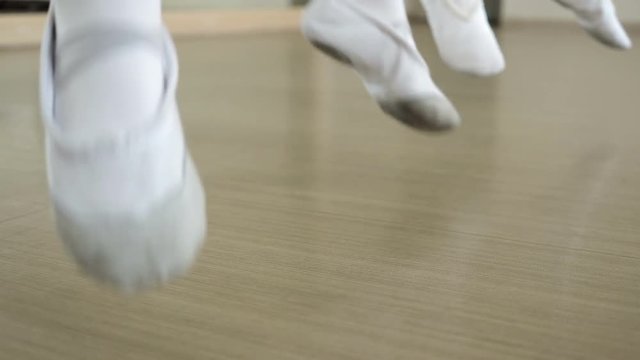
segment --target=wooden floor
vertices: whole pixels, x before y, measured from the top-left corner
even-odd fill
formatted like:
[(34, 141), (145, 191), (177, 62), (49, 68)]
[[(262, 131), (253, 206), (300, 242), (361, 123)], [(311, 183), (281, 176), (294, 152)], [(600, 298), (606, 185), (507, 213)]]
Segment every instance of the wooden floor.
[[(180, 101), (188, 138), (207, 187), (210, 229), (208, 242), (192, 274), (166, 288), (136, 297), (122, 297), (80, 275), (56, 238), (49, 213), (36, 96), (37, 52), (30, 50), (0, 51), (0, 360), (161, 359), (640, 359), (640, 49), (622, 53), (601, 48), (572, 26), (516, 25), (503, 29), (499, 35), (510, 65), (505, 74), (493, 79), (478, 79), (455, 74), (442, 66), (425, 27), (416, 27), (417, 39), (429, 59), (435, 78), (463, 113), (465, 125), (454, 134), (432, 136), (412, 132), (382, 115), (368, 98), (354, 73), (313, 52), (297, 33), (234, 36), (179, 41), (182, 75)], [(640, 31), (633, 32), (634, 39), (640, 46)]]

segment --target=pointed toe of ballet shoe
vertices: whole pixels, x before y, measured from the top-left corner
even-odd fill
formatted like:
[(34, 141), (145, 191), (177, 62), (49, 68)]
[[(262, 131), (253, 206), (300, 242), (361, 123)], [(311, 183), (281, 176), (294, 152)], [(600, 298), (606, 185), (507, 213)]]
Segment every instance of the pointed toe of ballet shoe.
[(623, 28), (617, 21), (613, 27), (605, 28), (586, 28), (587, 31), (597, 40), (603, 44), (617, 50), (627, 50), (631, 49), (633, 45), (631, 40)]
[(195, 259), (204, 239), (207, 226), (205, 212), (204, 192), (195, 168), (190, 161), (186, 166), (185, 181), (182, 188), (154, 206), (144, 214), (108, 214), (102, 213), (88, 214), (84, 212), (71, 211), (58, 204), (54, 205), (54, 210), (58, 231), (63, 242), (82, 270), (90, 276), (126, 294), (132, 294), (159, 286), (186, 273)]

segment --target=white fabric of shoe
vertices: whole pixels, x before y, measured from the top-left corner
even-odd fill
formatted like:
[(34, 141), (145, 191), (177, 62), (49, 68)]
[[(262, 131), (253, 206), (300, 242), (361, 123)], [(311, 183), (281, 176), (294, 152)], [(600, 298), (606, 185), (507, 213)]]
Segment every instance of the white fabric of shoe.
[(503, 71), (505, 67), (505, 60), (499, 45), (488, 21), (486, 11), (482, 0), (421, 0), (422, 4), (426, 11), (429, 24), (440, 55), (443, 61), (454, 70), (479, 76), (490, 76), (495, 75)]
[(579, 23), (589, 34), (602, 43), (611, 47), (618, 49), (630, 49), (632, 46), (632, 42), (624, 29), (617, 16), (614, 4), (611, 0), (555, 0), (560, 4), (570, 9), (576, 14)]
[(402, 1), (379, 0), (370, 2), (359, 0), (315, 0), (307, 8), (303, 17), (302, 30), (306, 38), (315, 46), (332, 57), (353, 67), (360, 76), (367, 90), (385, 112), (405, 124), (420, 130), (434, 131), (451, 129), (460, 123), (460, 117), (451, 103), (433, 81), (426, 63), (416, 47)]
[[(40, 90), (43, 121), (46, 133), (46, 149), (48, 180), (58, 231), (67, 248), (87, 273), (126, 292), (131, 292), (159, 285), (186, 271), (194, 260), (205, 236), (206, 228), (205, 197), (199, 176), (186, 147), (175, 97), (178, 74), (176, 52), (167, 30), (155, 37), (116, 27), (97, 27), (76, 37), (73, 41), (57, 44), (55, 17), (52, 9), (49, 15), (42, 44)], [(144, 46), (156, 49), (164, 64), (165, 74), (162, 99), (153, 120), (139, 122), (140, 126), (97, 134), (93, 132), (66, 131), (55, 116), (55, 100), (56, 88), (64, 86), (74, 76), (90, 66), (94, 59), (111, 51), (118, 51), (129, 46)], [(57, 68), (55, 51), (80, 45), (87, 55), (62, 69)]]

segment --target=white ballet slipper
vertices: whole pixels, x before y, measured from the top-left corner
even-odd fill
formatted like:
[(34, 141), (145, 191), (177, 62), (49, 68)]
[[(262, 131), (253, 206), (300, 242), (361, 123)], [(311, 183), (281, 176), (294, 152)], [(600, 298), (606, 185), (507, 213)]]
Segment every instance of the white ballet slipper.
[(451, 129), (460, 123), (460, 117), (452, 104), (432, 80), (426, 63), (417, 49), (406, 17), (399, 19), (388, 19), (382, 14), (375, 14), (360, 6), (341, 0), (316, 0), (307, 7), (302, 22), (302, 30), (305, 37), (316, 47), (330, 56), (353, 67), (360, 76), (367, 90), (385, 112), (405, 124), (420, 130), (438, 131)]
[[(131, 292), (159, 285), (186, 271), (195, 259), (206, 233), (205, 197), (199, 176), (186, 147), (175, 98), (178, 73), (176, 53), (168, 32), (164, 31), (161, 37), (153, 39), (121, 29), (103, 32), (97, 28), (95, 33), (79, 35), (77, 41), (92, 42), (94, 50), (72, 68), (60, 74), (55, 63), (55, 51), (58, 46), (74, 46), (74, 44), (57, 44), (53, 10), (49, 16), (42, 44), (40, 90), (43, 120), (46, 132), (46, 153), (49, 185), (58, 231), (64, 243), (80, 265), (87, 273), (124, 291)], [(118, 46), (136, 46), (136, 41), (142, 46), (155, 47), (163, 58), (165, 66), (165, 86), (162, 100), (154, 119), (137, 128), (129, 129), (99, 137), (86, 137), (80, 132), (68, 132), (61, 128), (54, 115), (55, 89), (92, 61), (100, 52), (117, 51)], [(168, 190), (153, 180), (176, 171), (181, 172), (182, 182)]]

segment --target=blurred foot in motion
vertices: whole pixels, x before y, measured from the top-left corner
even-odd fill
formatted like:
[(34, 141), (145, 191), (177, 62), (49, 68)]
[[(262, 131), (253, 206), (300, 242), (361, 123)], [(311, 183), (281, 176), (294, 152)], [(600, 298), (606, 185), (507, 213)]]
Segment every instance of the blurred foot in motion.
[(440, 55), (444, 62), (454, 70), (479, 76), (488, 76), (495, 75), (503, 71), (505, 67), (505, 61), (495, 36), (489, 24), (484, 6), (483, 0), (421, 0), (423, 6), (427, 12), (428, 21)]
[(49, 186), (59, 234), (69, 250), (87, 273), (124, 291), (131, 292), (158, 285), (185, 272), (193, 261), (204, 238), (206, 230), (204, 195), (200, 180), (185, 143), (175, 98), (178, 68), (176, 54), (171, 38), (162, 25), (160, 0), (56, 0), (52, 4), (41, 50), (41, 101), (45, 128)]
[(385, 112), (403, 123), (419, 130), (438, 131), (454, 128), (460, 123), (460, 118), (456, 110), (432, 79), (427, 64), (418, 51), (411, 32), (403, 0), (314, 0), (307, 8), (303, 17), (302, 30), (306, 38), (315, 46), (330, 56), (353, 67), (360, 76), (367, 90)]
[(581, 26), (596, 39), (606, 45), (619, 49), (628, 49), (632, 47), (632, 43), (616, 14), (615, 8), (611, 0), (555, 0), (560, 4), (572, 10), (576, 15)]

